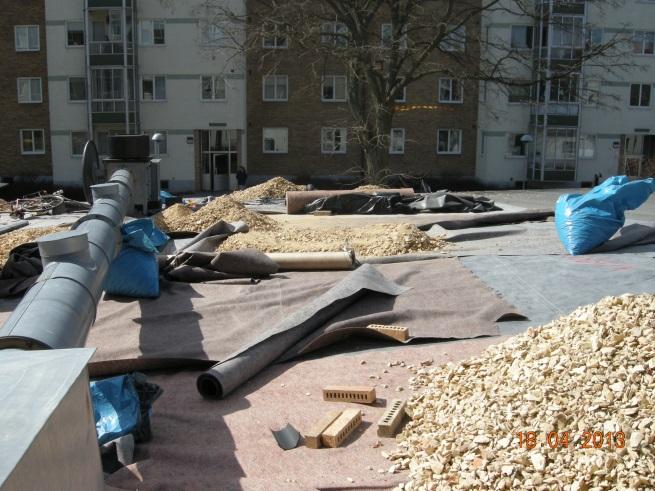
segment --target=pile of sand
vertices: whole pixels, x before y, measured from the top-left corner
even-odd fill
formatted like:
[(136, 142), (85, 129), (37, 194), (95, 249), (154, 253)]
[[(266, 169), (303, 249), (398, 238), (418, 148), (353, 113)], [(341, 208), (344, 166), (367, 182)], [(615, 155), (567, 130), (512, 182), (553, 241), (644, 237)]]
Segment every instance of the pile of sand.
[(389, 188), (388, 187), (383, 185), (362, 185), (354, 189), (354, 191), (371, 192), (379, 191), (385, 189)]
[(375, 224), (356, 228), (311, 229), (287, 225), (271, 232), (263, 232), (255, 230), (245, 234), (237, 234), (230, 237), (220, 245), (219, 250), (224, 251), (252, 248), (265, 252), (331, 252), (352, 248), (358, 256), (388, 256), (420, 252), (439, 251), (447, 244), (444, 240), (430, 237), (412, 224)]
[(1, 235), (0, 236), (0, 265), (4, 265), (7, 260), (12, 249), (20, 245), (30, 242), (32, 242), (41, 237), (53, 233), (70, 229), (70, 224), (66, 225), (62, 225), (36, 228), (26, 228), (20, 229)]
[(200, 232), (220, 220), (231, 222), (243, 221), (247, 223), (252, 230), (261, 230), (265, 231), (276, 230), (279, 226), (275, 221), (261, 214), (249, 210), (242, 204), (234, 200), (229, 196), (221, 196), (195, 212), (184, 206), (177, 204), (159, 213), (153, 217), (156, 225), (165, 232), (184, 231)]
[(281, 177), (277, 177), (258, 185), (239, 191), (234, 192), (229, 195), (231, 198), (237, 201), (243, 202), (266, 198), (285, 198), (287, 191), (301, 191), (305, 190), (305, 186), (297, 185)]

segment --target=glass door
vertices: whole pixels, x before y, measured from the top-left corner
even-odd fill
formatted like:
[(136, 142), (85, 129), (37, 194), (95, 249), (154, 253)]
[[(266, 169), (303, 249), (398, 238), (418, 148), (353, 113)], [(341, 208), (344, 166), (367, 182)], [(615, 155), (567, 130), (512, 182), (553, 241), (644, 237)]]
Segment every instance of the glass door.
[(222, 130), (205, 130), (201, 131), (201, 146), (202, 156), (201, 160), (203, 173), (202, 181), (203, 191), (229, 191), (236, 188), (236, 174), (238, 163), (238, 130), (220, 129)]

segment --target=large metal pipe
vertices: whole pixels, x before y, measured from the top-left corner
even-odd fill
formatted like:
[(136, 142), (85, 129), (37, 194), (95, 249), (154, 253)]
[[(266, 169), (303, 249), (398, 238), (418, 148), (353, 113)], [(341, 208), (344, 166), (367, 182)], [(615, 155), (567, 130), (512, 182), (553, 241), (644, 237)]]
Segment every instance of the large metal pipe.
[(114, 173), (108, 183), (92, 186), (94, 204), (88, 214), (77, 222), (73, 230), (48, 235), (37, 241), (44, 269), (42, 274), (0, 329), (0, 349), (56, 349), (80, 347), (84, 345), (90, 327), (95, 319), (97, 304), (102, 294), (104, 280), (112, 261), (119, 252), (121, 241), (120, 228), (127, 209), (131, 206), (133, 187), (132, 175), (124, 169)]

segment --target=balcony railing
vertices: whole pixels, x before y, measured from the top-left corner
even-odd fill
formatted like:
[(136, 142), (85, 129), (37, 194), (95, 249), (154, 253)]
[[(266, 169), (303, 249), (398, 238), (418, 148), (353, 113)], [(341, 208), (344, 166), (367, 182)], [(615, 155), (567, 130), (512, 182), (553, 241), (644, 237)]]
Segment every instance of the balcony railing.
[(124, 99), (92, 99), (92, 112), (99, 113), (108, 113), (125, 112), (125, 103)]
[(578, 116), (580, 112), (580, 103), (566, 103), (550, 102), (547, 107), (547, 111), (544, 103), (536, 106), (532, 106), (532, 114), (535, 115), (542, 116), (547, 113), (548, 115), (569, 116)]
[[(111, 55), (122, 54), (124, 53), (123, 46), (123, 42), (105, 41), (94, 41), (90, 43), (90, 55)], [(130, 54), (133, 52), (133, 48), (132, 43), (127, 43), (127, 53)]]

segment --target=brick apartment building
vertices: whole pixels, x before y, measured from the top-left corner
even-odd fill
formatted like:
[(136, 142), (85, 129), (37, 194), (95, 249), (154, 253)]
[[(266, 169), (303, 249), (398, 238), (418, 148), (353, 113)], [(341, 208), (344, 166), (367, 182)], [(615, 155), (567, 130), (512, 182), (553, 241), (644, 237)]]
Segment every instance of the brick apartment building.
[(50, 146), (46, 47), (45, 36), (45, 9), (44, 0), (0, 0), (0, 46), (3, 54), (0, 58), (0, 147), (0, 178), (11, 178), (20, 176), (35, 179), (51, 179), (52, 169)]
[[(362, 155), (351, 134), (353, 122), (347, 100), (345, 71), (338, 60), (320, 59), (295, 45), (292, 40), (281, 37), (265, 39), (247, 54), (247, 156), (248, 172), (257, 180), (269, 176), (322, 177), (351, 175), (362, 167)], [(403, 99), (399, 97), (394, 121), (389, 152), (391, 172), (428, 177), (461, 177), (474, 175), (477, 137), (478, 82), (462, 83), (445, 75), (434, 74), (408, 85)], [(474, 19), (466, 28), (466, 42), (459, 45), (457, 49), (465, 50), (466, 59), (479, 63), (478, 24)], [(382, 32), (391, 24), (381, 16), (374, 32), (370, 33), (372, 43), (382, 43)], [(448, 54), (436, 53), (436, 59), (446, 67), (451, 63)], [(250, 1), (248, 18), (260, 23)], [(322, 39), (317, 31), (317, 42), (334, 42), (334, 38)]]

